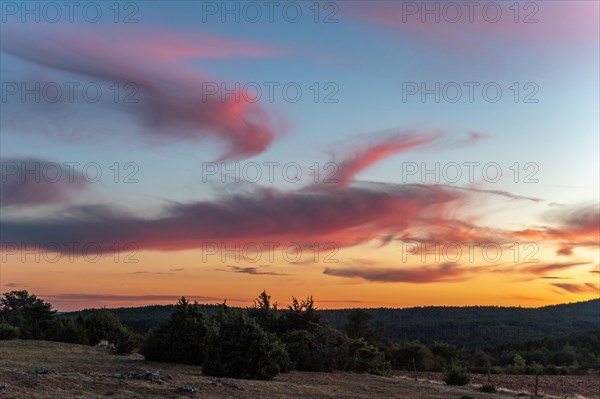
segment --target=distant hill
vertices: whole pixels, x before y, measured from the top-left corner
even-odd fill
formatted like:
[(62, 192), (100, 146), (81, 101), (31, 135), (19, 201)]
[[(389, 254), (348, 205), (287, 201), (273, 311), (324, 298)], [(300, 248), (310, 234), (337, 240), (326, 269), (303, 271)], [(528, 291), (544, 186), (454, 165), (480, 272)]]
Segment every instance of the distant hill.
[[(404, 342), (418, 339), (426, 344), (436, 341), (444, 341), (463, 348), (483, 348), (516, 342), (564, 335), (577, 332), (600, 329), (600, 299), (590, 301), (534, 308), (476, 306), (478, 307), (421, 307), (405, 309), (367, 309), (373, 315), (373, 325), (381, 330), (384, 337), (396, 342)], [(344, 326), (347, 315), (351, 310), (323, 310), (323, 315), (339, 328)]]
[[(383, 337), (395, 342), (404, 342), (418, 340), (427, 344), (436, 341), (444, 341), (460, 347), (472, 349), (498, 346), (515, 342), (562, 336), (567, 334), (600, 329), (600, 299), (589, 301), (534, 308), (478, 306), (464, 307), (420, 307), (403, 309), (391, 308), (375, 308), (363, 309), (373, 316), (372, 325), (381, 331)], [(168, 318), (173, 309), (173, 305), (154, 305), (134, 308), (119, 308), (113, 309), (122, 321), (141, 333), (146, 332)], [(348, 315), (353, 309), (325, 310), (318, 311), (338, 329), (343, 329)], [(218, 309), (218, 305), (203, 305), (207, 314), (214, 314)], [(75, 316), (80, 313), (85, 317), (91, 310), (84, 310), (80, 312), (71, 312), (66, 315)]]

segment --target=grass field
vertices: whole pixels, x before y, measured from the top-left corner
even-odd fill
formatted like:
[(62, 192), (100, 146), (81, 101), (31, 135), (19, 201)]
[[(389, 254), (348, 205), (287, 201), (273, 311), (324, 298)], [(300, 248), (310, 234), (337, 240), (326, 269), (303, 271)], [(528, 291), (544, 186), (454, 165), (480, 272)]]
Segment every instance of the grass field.
[[(428, 399), (494, 398), (527, 397), (514, 392), (502, 392), (498, 394), (478, 393), (475, 387), (448, 387), (438, 383), (423, 380), (416, 382), (404, 376), (384, 377), (343, 373), (316, 373), (294, 372), (278, 376), (274, 381), (256, 381), (212, 378), (203, 376), (199, 367), (155, 362), (146, 362), (140, 355), (114, 356), (99, 348), (53, 342), (16, 340), (12, 341), (0, 341), (0, 398), (184, 398), (188, 397), (211, 398), (360, 398), (368, 399), (379, 398)], [(594, 376), (586, 383), (594, 389), (598, 387), (599, 377)], [(192, 386), (196, 392), (181, 392), (180, 388), (185, 385)], [(436, 376), (422, 376), (431, 379)]]

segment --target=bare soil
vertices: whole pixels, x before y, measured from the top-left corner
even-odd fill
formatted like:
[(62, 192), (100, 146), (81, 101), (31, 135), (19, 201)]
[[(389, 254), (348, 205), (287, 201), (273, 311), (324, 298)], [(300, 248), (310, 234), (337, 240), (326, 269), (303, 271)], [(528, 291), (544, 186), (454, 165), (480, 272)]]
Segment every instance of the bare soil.
[[(474, 399), (511, 398), (518, 397), (513, 393), (487, 394), (477, 392), (476, 387), (448, 387), (441, 384), (424, 381), (415, 382), (405, 376), (383, 377), (345, 373), (317, 373), (295, 372), (280, 375), (273, 381), (258, 381), (214, 378), (203, 376), (199, 367), (193, 366), (145, 361), (140, 355), (122, 356), (112, 355), (99, 348), (51, 342), (15, 340), (11, 341), (0, 341), (0, 398), (174, 398), (347, 398), (458, 399), (469, 397)], [(178, 390), (185, 385), (193, 387), (196, 392), (188, 393)], [(598, 387), (597, 377), (589, 382)]]

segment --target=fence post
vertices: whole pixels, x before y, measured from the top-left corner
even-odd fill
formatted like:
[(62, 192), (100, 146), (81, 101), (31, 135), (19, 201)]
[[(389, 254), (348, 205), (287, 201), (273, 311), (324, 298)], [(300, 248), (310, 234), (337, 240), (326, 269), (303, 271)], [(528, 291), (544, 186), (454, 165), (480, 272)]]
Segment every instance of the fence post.
[(413, 356), (412, 360), (413, 364), (414, 376), (414, 380), (417, 381), (418, 379), (417, 375), (417, 371), (415, 359)]

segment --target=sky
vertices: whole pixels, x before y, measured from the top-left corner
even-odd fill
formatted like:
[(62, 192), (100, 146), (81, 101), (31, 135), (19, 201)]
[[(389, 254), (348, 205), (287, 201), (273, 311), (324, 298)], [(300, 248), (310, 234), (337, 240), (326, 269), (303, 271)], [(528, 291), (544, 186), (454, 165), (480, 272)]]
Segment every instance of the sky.
[(319, 308), (495, 305), (533, 307), (598, 298), (600, 294), (599, 2), (593, 1), (484, 2), (338, 1), (215, 2), (191, 1), (53, 2), (11, 1), (1, 2), (0, 45), (0, 155), (1, 161), (0, 292), (24, 289), (51, 302), (58, 310), (174, 303), (182, 295), (200, 302), (248, 306), (263, 288), (281, 305), (312, 295)]

